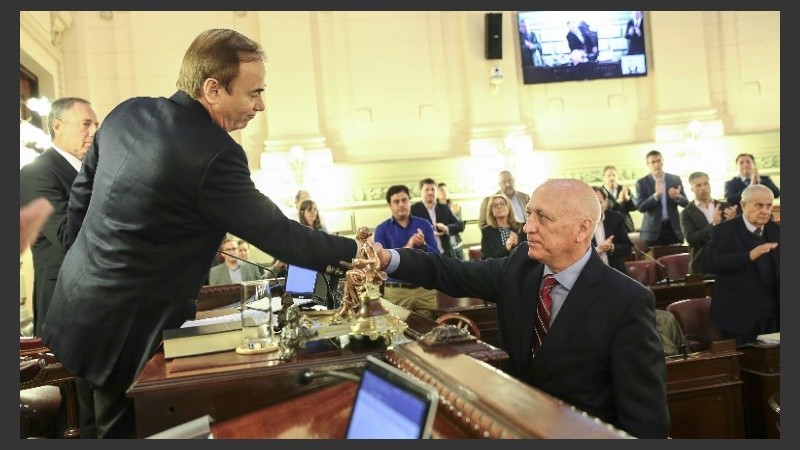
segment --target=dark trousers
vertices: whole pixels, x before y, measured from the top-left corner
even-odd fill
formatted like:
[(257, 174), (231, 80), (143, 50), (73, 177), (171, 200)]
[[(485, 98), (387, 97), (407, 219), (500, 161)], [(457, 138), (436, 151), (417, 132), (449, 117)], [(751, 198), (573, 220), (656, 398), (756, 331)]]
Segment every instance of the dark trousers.
[(646, 242), (648, 246), (656, 246), (665, 245), (680, 244), (682, 243), (680, 239), (673, 229), (669, 220), (661, 221), (661, 225), (659, 237), (654, 241), (648, 241)]
[(724, 337), (727, 339), (735, 339), (737, 346), (755, 342), (758, 335), (778, 332), (780, 331), (779, 322), (779, 317), (776, 315), (768, 315), (759, 318), (751, 331), (746, 333), (734, 333), (723, 330)]
[(80, 429), (80, 439), (92, 439), (97, 438), (97, 429), (95, 421), (94, 406), (94, 394), (91, 386), (86, 380), (76, 377), (75, 381), (77, 393), (79, 409)]
[(137, 438), (135, 419), (135, 412), (133, 401), (126, 396), (127, 386), (121, 386), (110, 383), (105, 386), (95, 386), (86, 380), (81, 380), (92, 393), (94, 402), (94, 413), (96, 429), (96, 437), (101, 439), (110, 438)]

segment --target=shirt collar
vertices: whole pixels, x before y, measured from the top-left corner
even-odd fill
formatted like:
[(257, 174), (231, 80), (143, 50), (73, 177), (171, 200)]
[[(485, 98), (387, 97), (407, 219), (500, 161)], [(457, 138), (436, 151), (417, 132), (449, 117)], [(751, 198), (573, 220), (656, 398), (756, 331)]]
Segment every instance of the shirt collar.
[(560, 272), (556, 274), (545, 264), (543, 275), (553, 274), (556, 280), (560, 285), (564, 286), (567, 290), (571, 290), (571, 289), (590, 257), (590, 253), (592, 250), (591, 244), (582, 257), (572, 264)]
[(78, 158), (71, 154), (61, 149), (54, 145), (52, 145), (53, 149), (55, 150), (62, 156), (67, 160), (67, 162), (79, 172), (81, 168), (82, 162)]

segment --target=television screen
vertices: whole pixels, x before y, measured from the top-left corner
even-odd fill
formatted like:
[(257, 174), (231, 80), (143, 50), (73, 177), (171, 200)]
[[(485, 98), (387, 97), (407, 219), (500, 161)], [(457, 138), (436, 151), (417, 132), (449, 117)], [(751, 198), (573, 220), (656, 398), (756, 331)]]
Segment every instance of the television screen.
[(519, 11), (517, 17), (519, 28), (519, 40), (523, 81), (526, 84), (632, 77), (638, 77), (647, 75), (645, 34), (648, 26), (648, 16), (641, 11)]

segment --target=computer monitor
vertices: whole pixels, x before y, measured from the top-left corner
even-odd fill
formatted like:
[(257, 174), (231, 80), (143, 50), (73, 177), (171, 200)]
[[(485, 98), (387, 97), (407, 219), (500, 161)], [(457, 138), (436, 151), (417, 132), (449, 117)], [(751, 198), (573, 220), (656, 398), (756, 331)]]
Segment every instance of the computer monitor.
[(438, 395), (435, 389), (410, 375), (387, 363), (369, 355), (357, 391), (346, 433), (345, 439), (421, 439), (430, 437), (438, 401)]
[(284, 292), (292, 296), (296, 304), (300, 303), (304, 304), (312, 301), (323, 306), (329, 306), (326, 304), (327, 294), (327, 286), (323, 275), (311, 269), (289, 264), (287, 270)]

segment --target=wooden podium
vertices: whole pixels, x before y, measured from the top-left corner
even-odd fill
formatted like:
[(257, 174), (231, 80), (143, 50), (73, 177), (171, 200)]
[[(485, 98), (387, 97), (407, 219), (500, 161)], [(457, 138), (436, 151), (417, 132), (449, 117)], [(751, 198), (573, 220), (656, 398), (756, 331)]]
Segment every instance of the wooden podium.
[(434, 428), (435, 438), (621, 438), (627, 435), (496, 369), (491, 363), (507, 357), (506, 353), (481, 341), (426, 349), (413, 339), (435, 328), (437, 323), (385, 301), (384, 307), (407, 323), (410, 341), (387, 349), (382, 340), (356, 339), (344, 348), (335, 345), (330, 340), (309, 342), (307, 347), (298, 349), (291, 361), (278, 361), (274, 353), (247, 355), (225, 352), (168, 360), (159, 351), (147, 364), (127, 392), (134, 402), (138, 437), (146, 437), (207, 414), (213, 418), (212, 431), (215, 438), (309, 438), (342, 439), (356, 388), (355, 382), (322, 376), (302, 384), (296, 375), (306, 368), (317, 372), (354, 370), (363, 366), (366, 355), (380, 356), (438, 389), (441, 397)]
[(769, 403), (769, 398), (780, 391), (780, 344), (764, 343), (757, 342), (740, 346), (738, 350), (742, 352), (741, 363), (741, 376), (744, 383), (743, 389), (745, 424), (746, 438), (780, 438), (778, 423), (779, 417)]
[(745, 438), (742, 407), (742, 383), (739, 373), (739, 357), (742, 353), (737, 351), (733, 340), (712, 342), (711, 350), (690, 354), (686, 357), (678, 356), (667, 358), (667, 383), (669, 407), (671, 423), (669, 437), (674, 438), (696, 439), (701, 438)]

